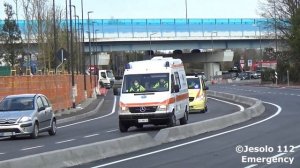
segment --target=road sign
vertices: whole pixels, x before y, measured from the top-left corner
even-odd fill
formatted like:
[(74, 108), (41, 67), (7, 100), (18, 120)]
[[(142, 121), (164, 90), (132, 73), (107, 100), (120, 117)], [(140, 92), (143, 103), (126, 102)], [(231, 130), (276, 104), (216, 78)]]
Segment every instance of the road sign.
[(275, 70), (275, 78), (278, 79), (277, 72)]
[(68, 59), (69, 55), (68, 50), (67, 52), (64, 48), (60, 48), (56, 53), (56, 57), (60, 60), (61, 63), (64, 59), (64, 61)]
[(242, 62), (240, 65), (242, 69), (244, 68), (244, 64)]
[(248, 60), (248, 67), (251, 67), (252, 65), (252, 60)]

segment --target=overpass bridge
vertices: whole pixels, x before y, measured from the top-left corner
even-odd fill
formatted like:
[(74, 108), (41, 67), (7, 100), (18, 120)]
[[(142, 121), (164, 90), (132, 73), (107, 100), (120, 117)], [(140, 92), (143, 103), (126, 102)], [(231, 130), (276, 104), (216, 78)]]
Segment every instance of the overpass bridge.
[[(91, 35), (92, 50), (103, 51), (101, 52), (120, 51), (157, 50), (209, 49), (256, 48), (262, 48), (275, 46), (274, 43), (275, 36), (274, 29), (267, 27), (272, 20), (260, 18), (238, 19), (240, 18), (222, 19), (181, 19), (175, 19), (90, 19), (88, 27), (88, 20), (84, 20), (82, 25), (81, 21), (75, 26), (82, 34), (82, 26), (83, 24), (85, 40), (79, 39), (85, 42), (85, 52), (89, 52), (89, 44), (88, 31)], [(26, 21), (20, 20), (18, 24), (22, 32), (26, 32)], [(60, 26), (65, 26), (66, 22), (62, 21)], [(0, 24), (4, 24), (1, 20)], [(89, 26), (91, 30), (87, 30)], [(25, 39), (25, 34), (23, 34), (24, 38)]]
[[(91, 19), (88, 24), (88, 20), (84, 20), (82, 24), (78, 24), (76, 28), (81, 34), (84, 27), (84, 35), (85, 39), (80, 39), (81, 42), (84, 41), (84, 52), (89, 53), (89, 43), (91, 40), (91, 52), (98, 52), (127, 51), (148, 51), (148, 53), (158, 50), (206, 50), (205, 54), (200, 52), (193, 54), (194, 57), (199, 56), (203, 57), (208, 68), (205, 68), (206, 73), (213, 77), (220, 69), (219, 62), (228, 61), (232, 61), (233, 53), (227, 50), (224, 52), (213, 52), (213, 54), (207, 54), (207, 51), (213, 51), (216, 49), (227, 49), (244, 48), (261, 49), (267, 47), (275, 47), (275, 30), (267, 26), (272, 20), (257, 18), (241, 19), (237, 18), (225, 19), (198, 19), (193, 19)], [(22, 32), (26, 32), (26, 21), (19, 20), (18, 24)], [(62, 26), (66, 26), (66, 21), (61, 21)], [(187, 59), (183, 58), (187, 61), (194, 61), (191, 58)], [(91, 37), (89, 41), (89, 31)], [(87, 59), (91, 59), (89, 56)]]

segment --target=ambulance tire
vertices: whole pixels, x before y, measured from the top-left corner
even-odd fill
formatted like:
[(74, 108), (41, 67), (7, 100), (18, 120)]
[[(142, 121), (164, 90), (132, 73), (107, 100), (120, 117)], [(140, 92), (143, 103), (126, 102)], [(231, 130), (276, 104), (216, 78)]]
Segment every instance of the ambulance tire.
[(119, 122), (119, 128), (120, 132), (127, 132), (129, 127), (129, 126), (126, 125), (120, 121)]
[(188, 114), (187, 109), (184, 114), (183, 118), (180, 119), (180, 125), (184, 125), (187, 124), (188, 118)]
[(168, 126), (169, 127), (174, 127), (176, 124), (176, 117), (174, 113), (175, 112), (173, 112), (172, 116), (169, 121)]

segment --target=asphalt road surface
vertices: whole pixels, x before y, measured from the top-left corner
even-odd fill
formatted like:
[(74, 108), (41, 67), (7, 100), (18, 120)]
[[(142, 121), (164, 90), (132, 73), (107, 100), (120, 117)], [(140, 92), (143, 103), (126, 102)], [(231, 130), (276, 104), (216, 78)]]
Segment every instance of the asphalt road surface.
[[(100, 167), (119, 168), (128, 167), (151, 168), (157, 167), (164, 168), (180, 168), (184, 167), (193, 168), (234, 168), (238, 167), (247, 168), (257, 167), (288, 168), (296, 168), (300, 167), (300, 110), (300, 89), (278, 88), (264, 87), (227, 85), (215, 85), (210, 87), (211, 90), (253, 97), (263, 101), (267, 111), (260, 116), (251, 120), (225, 129), (204, 134), (183, 140), (128, 154), (102, 160), (75, 167)], [(216, 111), (221, 110), (219, 106)], [(211, 103), (210, 108), (213, 108)]]

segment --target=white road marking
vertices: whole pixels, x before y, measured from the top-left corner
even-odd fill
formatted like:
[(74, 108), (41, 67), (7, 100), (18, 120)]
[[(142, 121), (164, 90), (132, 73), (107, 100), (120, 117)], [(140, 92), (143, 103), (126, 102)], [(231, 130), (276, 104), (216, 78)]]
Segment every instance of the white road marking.
[(56, 128), (61, 128), (70, 127), (71, 126), (80, 124), (88, 122), (95, 120), (96, 120), (107, 117), (115, 113), (116, 99), (116, 95), (114, 98), (114, 103), (113, 107), (112, 112), (106, 115), (91, 119), (78, 122), (67, 125), (61, 126)]
[(254, 164), (250, 165), (246, 167), (243, 168), (252, 168), (258, 165), (259, 164)]
[(44, 147), (44, 145), (39, 146), (31, 147), (21, 149), (21, 151), (24, 151), (38, 148)]
[(217, 101), (223, 102), (229, 104), (237, 106), (240, 108), (240, 111), (244, 111), (244, 107), (238, 104), (233, 103), (226, 101), (217, 99), (215, 98), (209, 97), (207, 98), (213, 99)]
[(272, 158), (276, 158), (284, 155), (287, 153), (280, 153), (274, 156), (272, 156)]
[(105, 131), (108, 133), (118, 131), (118, 129), (112, 129), (114, 130)]
[(270, 104), (274, 106), (278, 109), (276, 113), (269, 117), (260, 121), (244, 126), (230, 130), (212, 135), (202, 138), (188, 142), (181, 144), (173, 146), (158, 150), (143, 154), (116, 161), (100, 165), (91, 168), (99, 168), (115, 164), (131, 160), (155, 154), (173, 149), (188, 145), (202, 141), (216, 137), (233, 132), (247, 128), (264, 122), (269, 120), (275, 117), (281, 113), (282, 109), (280, 106), (269, 102), (263, 102), (269, 104)]
[(98, 136), (100, 134), (94, 134), (90, 135), (84, 136), (84, 138), (95, 137), (93, 136)]
[(300, 148), (300, 145), (293, 147), (297, 149), (298, 148)]
[(4, 155), (6, 153), (0, 153), (0, 155)]
[(69, 142), (76, 140), (77, 139), (70, 139), (68, 140), (57, 142), (54, 144), (59, 144)]

